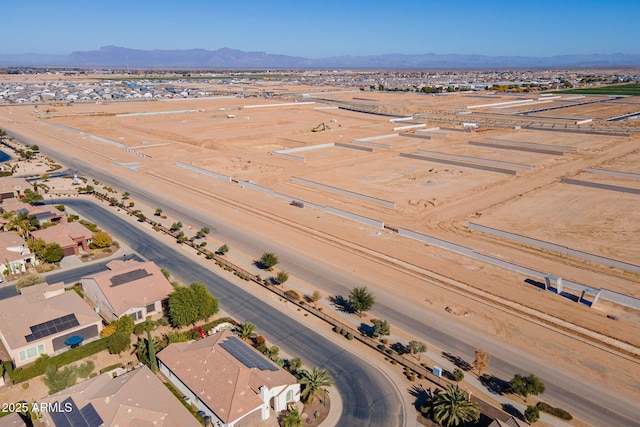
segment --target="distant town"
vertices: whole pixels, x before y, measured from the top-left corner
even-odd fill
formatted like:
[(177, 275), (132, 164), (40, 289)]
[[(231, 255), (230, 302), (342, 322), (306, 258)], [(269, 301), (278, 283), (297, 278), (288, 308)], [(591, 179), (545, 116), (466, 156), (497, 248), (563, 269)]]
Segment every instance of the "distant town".
[[(526, 93), (575, 88), (590, 88), (614, 84), (640, 82), (640, 74), (635, 70), (553, 71), (543, 70), (463, 71), (347, 71), (343, 70), (313, 71), (241, 71), (219, 72), (197, 71), (173, 71), (161, 72), (144, 70), (134, 71), (123, 70), (11, 68), (0, 70), (0, 74), (37, 75), (46, 75), (52, 78), (42, 82), (16, 81), (2, 81), (0, 89), (0, 102), (11, 103), (59, 103), (98, 102), (124, 100), (151, 100), (232, 95), (237, 96), (268, 96), (294, 93), (297, 86), (308, 86), (344, 88), (354, 88), (364, 91), (378, 90), (435, 93), (466, 91), (489, 91), (519, 93)], [(263, 90), (259, 92), (247, 90), (243, 83), (260, 82)], [(210, 84), (229, 86), (227, 90), (210, 90)], [(71, 76), (80, 80), (68, 80)]]

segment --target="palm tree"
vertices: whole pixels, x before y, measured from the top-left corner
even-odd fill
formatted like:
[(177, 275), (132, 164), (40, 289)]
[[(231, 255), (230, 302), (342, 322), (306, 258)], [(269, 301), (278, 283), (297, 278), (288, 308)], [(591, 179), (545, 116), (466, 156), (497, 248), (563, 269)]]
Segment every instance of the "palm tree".
[(327, 369), (319, 369), (315, 367), (310, 371), (302, 371), (301, 374), (300, 384), (301, 388), (301, 396), (304, 402), (311, 403), (318, 396), (322, 402), (328, 397), (328, 392), (327, 388), (333, 386), (333, 380), (329, 374)]
[(287, 360), (286, 367), (289, 372), (295, 376), (296, 377), (304, 363), (300, 357), (296, 357), (292, 359)]
[(158, 337), (151, 337), (149, 329), (147, 332), (147, 338), (138, 338), (138, 342), (134, 346), (134, 350), (131, 354), (135, 354), (140, 362), (148, 366), (153, 371), (157, 370), (157, 360), (155, 354), (161, 350), (162, 346)]
[(30, 231), (34, 230), (35, 228), (28, 218), (27, 214), (22, 213), (17, 215), (12, 216), (6, 226), (8, 230), (16, 230), (25, 240), (28, 236)]
[(240, 326), (237, 332), (238, 336), (245, 341), (256, 337), (257, 333), (255, 332), (256, 326), (255, 324), (249, 323), (245, 323), (241, 325)]
[(457, 426), (464, 422), (471, 421), (477, 421), (480, 415), (477, 404), (468, 400), (463, 391), (457, 386), (448, 386), (445, 391), (437, 394), (434, 398), (432, 408), (434, 420), (442, 426), (446, 427)]

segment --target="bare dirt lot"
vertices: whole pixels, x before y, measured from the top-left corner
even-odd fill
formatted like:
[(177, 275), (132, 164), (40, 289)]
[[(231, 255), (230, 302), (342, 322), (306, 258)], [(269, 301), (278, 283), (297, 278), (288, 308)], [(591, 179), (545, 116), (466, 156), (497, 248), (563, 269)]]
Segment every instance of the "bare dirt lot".
[[(639, 347), (639, 313), (603, 302), (589, 308), (525, 283), (527, 276), (453, 252), (311, 208), (293, 209), (285, 199), (177, 166), (178, 161), (239, 180), (245, 180), (301, 200), (335, 207), (400, 228), (407, 228), (502, 259), (598, 288), (603, 287), (639, 298), (640, 276), (470, 232), (467, 228), (469, 220), (508, 231), (632, 263), (640, 259), (638, 236), (640, 196), (559, 183), (560, 178), (592, 179), (581, 171), (592, 166), (638, 173), (634, 160), (640, 148), (640, 136), (609, 136), (516, 129), (503, 127), (481, 128), (471, 133), (443, 129), (455, 125), (421, 121), (429, 127), (443, 127), (431, 140), (397, 136), (370, 140), (372, 152), (333, 147), (297, 152), (306, 162), (275, 157), (273, 151), (330, 143), (359, 144), (352, 140), (401, 133), (388, 117), (342, 110), (303, 98), (296, 104), (290, 100), (224, 98), (151, 102), (135, 102), (63, 106), (41, 117), (31, 107), (9, 106), (0, 110), (0, 126), (34, 135), (53, 149), (69, 152), (122, 179), (138, 183), (179, 203), (215, 212), (237, 226), (251, 229), (268, 239), (308, 253), (331, 268), (348, 273), (385, 295), (399, 293), (416, 297), (411, 304), (417, 310), (439, 310), (453, 306), (472, 313), (472, 321), (456, 319), (536, 355), (639, 398), (640, 371), (636, 363), (575, 342), (537, 326), (430, 284), (399, 269), (360, 260), (358, 252), (342, 245), (340, 254), (290, 230), (304, 229), (381, 254), (420, 269), (435, 272), (441, 276)], [(440, 110), (447, 114), (489, 102), (462, 95), (435, 97), (416, 94), (347, 93), (321, 95), (402, 115)], [(563, 151), (563, 155), (471, 146), (468, 141), (483, 141), (487, 138), (578, 149)], [(298, 177), (356, 193), (396, 202), (395, 209), (350, 196), (293, 183), (290, 177)], [(461, 161), (463, 165), (404, 158), (399, 153), (416, 153), (417, 149), (482, 159)], [(469, 167), (483, 160), (523, 163), (532, 167), (511, 175)], [(281, 221), (277, 224), (248, 217), (248, 211)], [(607, 321), (607, 313), (624, 313), (617, 322)], [(330, 130), (311, 132), (320, 123), (330, 126)], [(507, 102), (514, 97), (497, 97), (493, 102)], [(629, 186), (639, 187), (632, 178), (624, 178)], [(286, 233), (281, 226), (287, 222), (293, 227)], [(54, 126), (63, 125), (86, 134)], [(598, 180), (615, 181), (603, 175)]]

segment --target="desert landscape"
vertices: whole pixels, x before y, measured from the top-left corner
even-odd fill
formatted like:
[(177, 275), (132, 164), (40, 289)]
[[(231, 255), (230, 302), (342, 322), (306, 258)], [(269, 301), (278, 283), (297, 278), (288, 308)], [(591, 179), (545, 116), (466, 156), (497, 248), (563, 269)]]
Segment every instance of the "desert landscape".
[[(439, 96), (282, 85), (243, 82), (244, 97), (228, 96), (150, 101), (83, 103), (55, 106), (7, 105), (0, 108), (0, 127), (41, 141), (40, 146), (66, 155), (70, 160), (79, 159), (131, 185), (132, 198), (141, 187), (176, 204), (211, 213), (231, 227), (246, 230), (289, 251), (298, 251), (327, 268), (371, 288), (381, 301), (419, 317), (424, 312), (450, 310), (450, 321), (495, 338), (533, 356), (625, 395), (631, 401), (640, 401), (640, 336), (637, 332), (640, 324), (640, 193), (640, 132), (626, 123), (604, 121), (637, 110), (637, 98), (625, 98), (625, 103), (606, 96), (533, 96), (528, 108), (511, 94), (482, 95), (456, 93)], [(579, 298), (582, 289), (612, 291), (591, 305), (592, 293), (582, 303), (544, 289), (544, 275), (563, 278), (568, 294)], [(546, 248), (533, 240), (585, 253), (588, 259)], [(295, 284), (304, 292), (322, 288), (322, 283), (307, 283), (300, 277)], [(231, 88), (210, 83), (207, 90), (226, 91)], [(486, 232), (484, 227), (510, 234), (508, 238)], [(266, 98), (263, 93), (280, 91), (288, 94)], [(585, 186), (574, 181), (599, 184), (606, 187)]]

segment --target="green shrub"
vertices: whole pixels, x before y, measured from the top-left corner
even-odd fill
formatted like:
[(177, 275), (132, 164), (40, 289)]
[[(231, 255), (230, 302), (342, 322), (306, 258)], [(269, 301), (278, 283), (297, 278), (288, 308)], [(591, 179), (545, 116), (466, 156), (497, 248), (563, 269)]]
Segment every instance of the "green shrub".
[(145, 326), (144, 321), (143, 323), (139, 323), (134, 326), (133, 332), (134, 334), (139, 336), (145, 333)]
[(13, 365), (11, 361), (9, 360), (10, 361), (5, 361), (1, 364), (3, 364), (4, 371), (2, 372), (6, 372), (10, 377), (13, 371)]
[(25, 368), (17, 368), (11, 372), (7, 370), (10, 376), (11, 380), (15, 383), (23, 382), (35, 377), (43, 374), (48, 366), (54, 366), (58, 368), (69, 364), (99, 352), (106, 350), (107, 338), (100, 339), (49, 358), (41, 363), (34, 364)]
[(124, 368), (124, 367), (121, 363), (117, 363), (100, 369), (100, 374), (119, 368)]
[(297, 300), (300, 298), (298, 293), (294, 290), (289, 290), (285, 291), (285, 296), (288, 296), (286, 297), (293, 300)]
[(342, 334), (342, 328), (338, 326), (334, 326), (333, 330), (335, 330), (333, 331), (339, 334)]
[(201, 326), (205, 332), (210, 330), (212, 328), (222, 323), (230, 323), (235, 326), (239, 326), (239, 324), (234, 320), (228, 317), (223, 317), (210, 322), (206, 323), (202, 325)]
[(354, 339), (354, 335), (353, 334), (349, 332), (349, 333), (346, 334), (346, 338), (349, 340), (353, 340)]
[(572, 415), (563, 409), (554, 407), (544, 402), (539, 401), (536, 406), (538, 410), (548, 413), (564, 420), (572, 420)]
[(174, 388), (172, 384), (165, 382), (163, 383), (171, 392), (183, 405), (204, 427), (205, 423), (204, 420), (198, 414), (195, 408), (190, 404), (183, 399), (183, 393), (179, 392), (178, 390)]

